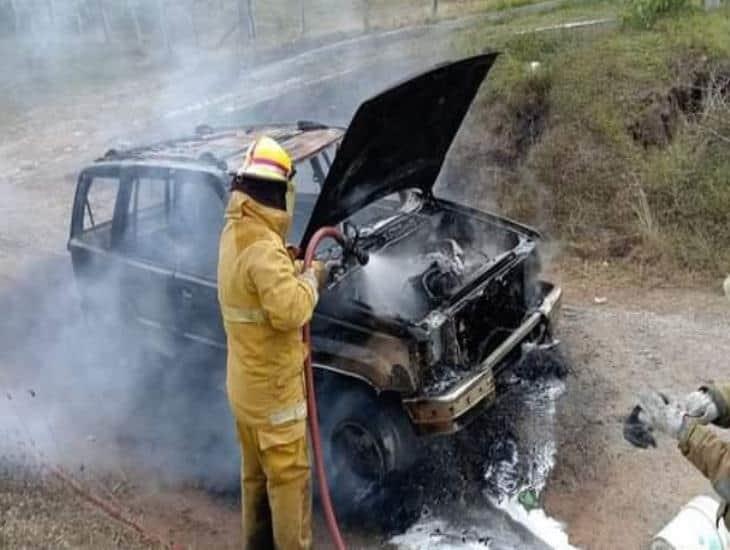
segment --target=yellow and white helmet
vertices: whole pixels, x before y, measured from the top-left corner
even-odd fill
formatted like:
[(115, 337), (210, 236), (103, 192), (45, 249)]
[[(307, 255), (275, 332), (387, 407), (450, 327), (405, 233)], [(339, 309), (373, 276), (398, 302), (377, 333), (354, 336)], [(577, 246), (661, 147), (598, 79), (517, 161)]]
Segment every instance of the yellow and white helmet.
[(243, 162), (237, 172), (237, 176), (287, 183), (291, 180), (294, 174), (292, 159), (282, 146), (272, 138), (263, 136), (256, 139), (249, 147), (244, 157)]

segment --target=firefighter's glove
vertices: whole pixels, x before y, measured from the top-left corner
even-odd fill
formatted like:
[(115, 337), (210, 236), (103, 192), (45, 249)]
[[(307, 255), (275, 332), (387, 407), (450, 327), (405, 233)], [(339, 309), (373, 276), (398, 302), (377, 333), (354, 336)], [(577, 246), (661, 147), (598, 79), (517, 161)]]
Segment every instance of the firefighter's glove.
[(327, 284), (329, 277), (329, 273), (330, 267), (325, 262), (314, 260), (312, 263), (311, 268), (314, 272), (318, 283), (318, 288), (321, 289)]
[(312, 266), (301, 273), (298, 277), (301, 281), (308, 285), (312, 290), (314, 296), (314, 300), (315, 304), (318, 301), (319, 295), (318, 296), (319, 282), (313, 266)]
[(710, 424), (719, 418), (719, 409), (709, 393), (706, 389), (702, 388), (689, 394), (683, 399), (682, 405), (687, 415), (700, 424)]
[(647, 391), (640, 396), (639, 405), (641, 408), (642, 416), (646, 418), (646, 421), (654, 430), (665, 433), (675, 439), (679, 440), (684, 433), (690, 426), (690, 421), (682, 407), (681, 403), (670, 399), (656, 391)]

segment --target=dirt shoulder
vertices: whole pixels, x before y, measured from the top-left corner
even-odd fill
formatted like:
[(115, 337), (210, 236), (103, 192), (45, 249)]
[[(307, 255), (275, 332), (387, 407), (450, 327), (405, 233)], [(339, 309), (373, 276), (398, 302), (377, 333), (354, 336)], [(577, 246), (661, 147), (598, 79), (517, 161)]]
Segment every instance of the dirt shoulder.
[[(722, 362), (730, 353), (730, 342), (726, 337), (730, 306), (724, 297), (696, 290), (624, 288), (613, 291), (601, 282), (563, 278), (559, 281), (569, 290), (559, 333), (572, 362), (567, 391), (558, 403), (558, 459), (546, 491), (545, 506), (550, 515), (566, 523), (572, 544), (585, 549), (640, 548), (694, 496), (709, 491), (709, 485), (682, 457), (672, 442), (660, 439), (659, 449), (643, 451), (630, 447), (622, 438), (622, 422), (641, 388), (648, 385), (681, 394), (708, 380), (724, 378), (726, 370)], [(11, 546), (41, 547), (58, 540), (71, 547), (146, 547), (137, 535), (91, 506), (51, 478), (5, 476), (0, 482), (0, 506), (5, 523), (1, 532)], [(240, 544), (239, 500), (234, 496), (214, 495), (198, 489), (162, 485), (128, 471), (128, 480), (115, 496), (117, 502), (148, 529), (187, 548), (234, 548)], [(356, 548), (385, 547), (384, 535), (350, 526), (346, 530), (347, 540)], [(327, 534), (320, 516), (315, 517), (315, 541), (327, 548)], [(591, 288), (596, 284), (609, 301), (603, 305), (595, 305)], [(104, 489), (91, 477), (87, 487), (98, 493)], [(109, 489), (120, 480), (106, 482)]]
[[(725, 360), (730, 352), (727, 328), (730, 317), (730, 305), (724, 297), (696, 290), (623, 288), (613, 291), (594, 281), (594, 293), (586, 281), (564, 281), (565, 286), (577, 289), (565, 308), (560, 334), (572, 359), (573, 369), (566, 395), (559, 405), (558, 431), (559, 435), (557, 463), (546, 496), (546, 504), (550, 513), (567, 523), (572, 542), (584, 548), (640, 548), (694, 496), (710, 490), (709, 485), (680, 454), (675, 444), (665, 439), (660, 440), (658, 449), (643, 451), (632, 448), (622, 438), (622, 422), (643, 387), (650, 386), (681, 395), (708, 380), (722, 379), (728, 375)], [(607, 298), (606, 305), (595, 305), (595, 294)]]
[(156, 547), (136, 532), (110, 518), (81, 498), (71, 488), (54, 477), (32, 469), (24, 470), (5, 468), (0, 460), (0, 548), (26, 548), (91, 549), (126, 548), (132, 550)]

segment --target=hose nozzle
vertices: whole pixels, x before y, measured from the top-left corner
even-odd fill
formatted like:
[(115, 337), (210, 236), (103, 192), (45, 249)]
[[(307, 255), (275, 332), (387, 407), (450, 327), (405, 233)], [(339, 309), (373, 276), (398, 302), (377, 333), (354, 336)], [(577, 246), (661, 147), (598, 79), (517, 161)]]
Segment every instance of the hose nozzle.
[(360, 265), (366, 265), (369, 261), (369, 253), (358, 245), (358, 238), (345, 238), (343, 244), (344, 257), (354, 257)]

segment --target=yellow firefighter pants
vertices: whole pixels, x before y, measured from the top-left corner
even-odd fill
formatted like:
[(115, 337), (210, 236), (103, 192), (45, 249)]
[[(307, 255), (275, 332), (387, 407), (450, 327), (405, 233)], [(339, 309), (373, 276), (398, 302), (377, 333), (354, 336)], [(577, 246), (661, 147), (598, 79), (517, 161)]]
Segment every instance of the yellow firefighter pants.
[(244, 548), (248, 550), (295, 550), (312, 548), (310, 472), (305, 420), (298, 420), (281, 426), (261, 427), (251, 427), (237, 420), (236, 424), (242, 452), (242, 470), (241, 474)]

